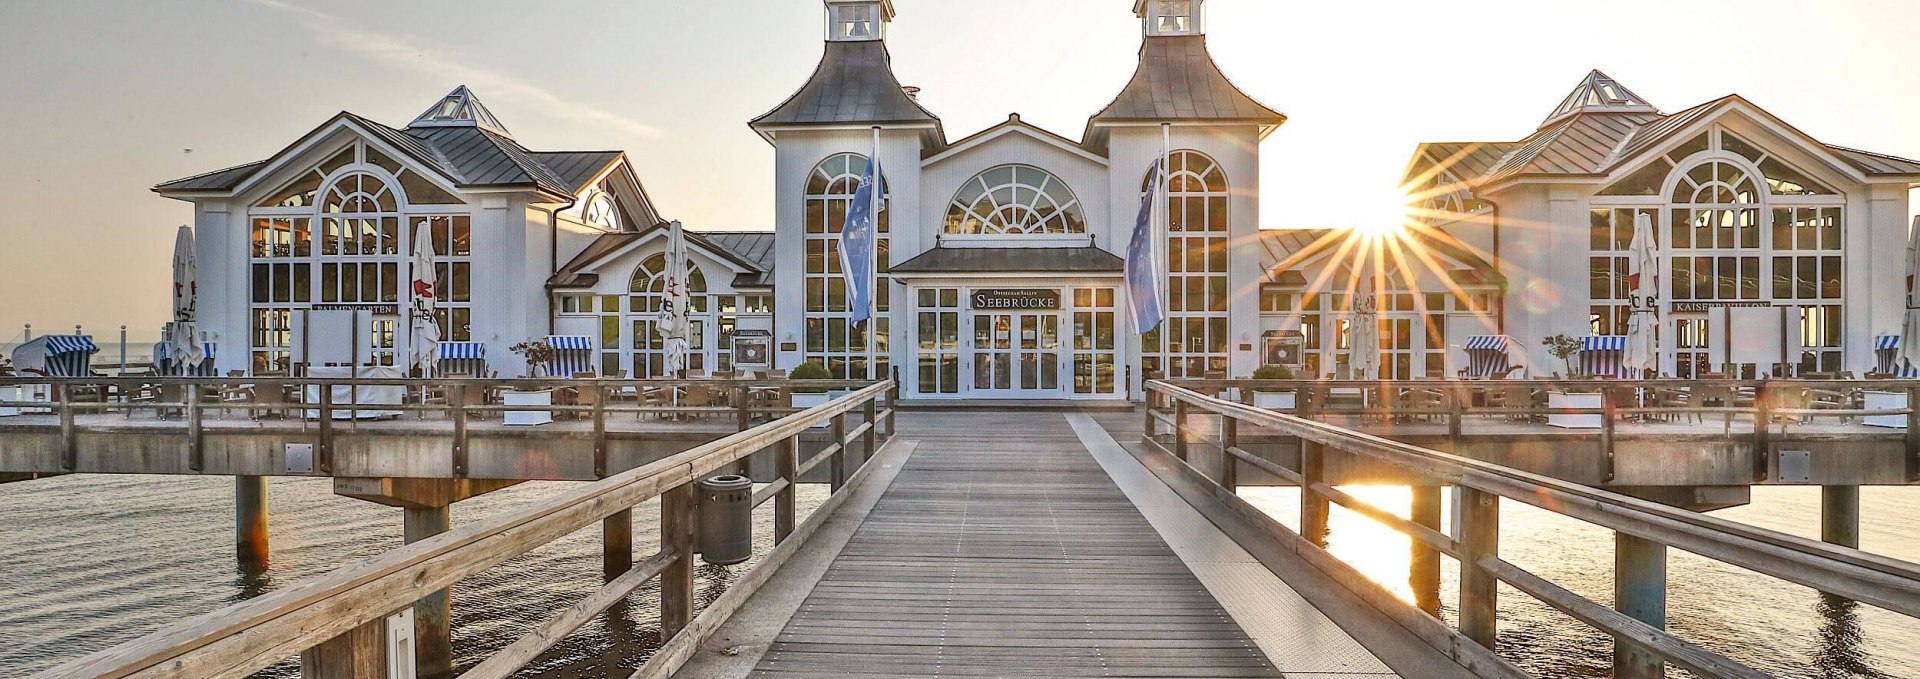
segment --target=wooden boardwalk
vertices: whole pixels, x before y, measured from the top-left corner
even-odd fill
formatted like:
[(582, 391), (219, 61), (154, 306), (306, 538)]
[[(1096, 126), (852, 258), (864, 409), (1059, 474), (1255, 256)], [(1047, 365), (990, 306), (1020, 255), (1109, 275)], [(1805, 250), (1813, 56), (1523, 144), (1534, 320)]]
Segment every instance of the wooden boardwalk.
[(1004, 676), (1089, 677), (1281, 677), (1277, 669), (1087, 452), (1066, 420), (1057, 414), (953, 413), (914, 416), (913, 433), (920, 446), (757, 665), (752, 677)]

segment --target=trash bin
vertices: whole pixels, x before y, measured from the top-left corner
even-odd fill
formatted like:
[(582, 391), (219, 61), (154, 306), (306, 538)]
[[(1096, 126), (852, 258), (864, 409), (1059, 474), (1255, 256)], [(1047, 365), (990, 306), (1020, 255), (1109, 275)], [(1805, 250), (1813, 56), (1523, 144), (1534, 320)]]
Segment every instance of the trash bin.
[(753, 484), (750, 478), (737, 475), (721, 475), (699, 481), (700, 495), (699, 501), (697, 546), (705, 562), (717, 565), (730, 565), (745, 562), (752, 557), (752, 506)]

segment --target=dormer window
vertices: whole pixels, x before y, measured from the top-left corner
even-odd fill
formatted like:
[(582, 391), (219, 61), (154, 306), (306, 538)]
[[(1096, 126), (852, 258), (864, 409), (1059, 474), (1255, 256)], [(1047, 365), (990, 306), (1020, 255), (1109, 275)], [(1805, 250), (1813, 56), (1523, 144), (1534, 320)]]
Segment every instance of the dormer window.
[(1200, 18), (1200, 5), (1203, 0), (1141, 0), (1140, 12), (1146, 25), (1146, 31), (1149, 36), (1172, 36), (1197, 35), (1201, 33)]
[(827, 0), (828, 24), (828, 40), (833, 41), (868, 41), (883, 39), (884, 23), (892, 17), (886, 2), (870, 1)]

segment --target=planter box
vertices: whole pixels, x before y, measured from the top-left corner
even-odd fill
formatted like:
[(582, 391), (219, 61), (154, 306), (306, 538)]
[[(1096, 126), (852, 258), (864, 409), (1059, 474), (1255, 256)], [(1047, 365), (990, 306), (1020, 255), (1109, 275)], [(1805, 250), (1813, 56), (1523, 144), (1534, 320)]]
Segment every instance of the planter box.
[[(1604, 393), (1570, 393), (1558, 391), (1549, 391), (1548, 402), (1549, 408), (1577, 408), (1598, 410), (1604, 406)], [(1572, 429), (1602, 429), (1604, 415), (1596, 412), (1592, 414), (1550, 414), (1547, 421), (1550, 426)]]
[[(1867, 391), (1864, 395), (1864, 407), (1869, 410), (1890, 409), (1900, 409), (1908, 407), (1908, 398), (1905, 392), (1887, 392)], [(1876, 415), (1863, 417), (1863, 423), (1869, 426), (1900, 429), (1906, 429), (1907, 417), (1903, 415)]]
[(1253, 391), (1253, 406), (1260, 408), (1291, 412), (1297, 409), (1297, 397), (1294, 391)]
[[(804, 393), (796, 392), (791, 394), (792, 406), (798, 409), (808, 409), (823, 405), (852, 392), (845, 390), (835, 390), (822, 393)], [(814, 429), (830, 427), (830, 421), (824, 421), (813, 426)]]
[[(536, 391), (508, 391), (504, 393), (503, 400), (505, 406), (552, 406), (552, 393), (551, 389)], [(504, 413), (504, 424), (508, 426), (536, 426), (552, 423), (553, 419), (551, 411), (509, 411)]]

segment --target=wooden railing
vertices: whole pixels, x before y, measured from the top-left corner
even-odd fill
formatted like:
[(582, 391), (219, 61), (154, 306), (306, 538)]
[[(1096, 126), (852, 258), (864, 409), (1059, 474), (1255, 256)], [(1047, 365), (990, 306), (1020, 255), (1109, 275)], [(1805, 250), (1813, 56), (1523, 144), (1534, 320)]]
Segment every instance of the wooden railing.
[[(1434, 617), (1397, 610), (1388, 613), (1424, 640), (1466, 664), (1485, 667), (1496, 638), (1496, 584), (1502, 582), (1614, 637), (1617, 677), (1662, 677), (1662, 665), (1670, 663), (1703, 677), (1762, 677), (1767, 675), (1664, 631), (1665, 549), (1670, 546), (1731, 565), (1913, 617), (1920, 617), (1920, 565), (1831, 545), (1352, 431), (1332, 424), (1229, 401), (1161, 380), (1147, 383), (1150, 402), (1174, 403), (1171, 450), (1148, 426), (1146, 441), (1186, 462), (1195, 443), (1218, 449), (1226, 462), (1218, 478), (1208, 478), (1222, 493), (1233, 494), (1238, 466), (1244, 464), (1297, 484), (1301, 489), (1300, 531), (1293, 533), (1296, 549), (1325, 570), (1341, 571), (1350, 580), (1364, 577), (1325, 553), (1329, 503), (1338, 504), (1410, 537), (1416, 546), (1415, 571), (1437, 597), (1439, 553), (1461, 563), (1459, 629), (1451, 629)], [(1616, 610), (1585, 598), (1499, 557), (1499, 500), (1504, 498), (1613, 530), (1617, 535)], [(1435, 488), (1433, 511), (1415, 511), (1413, 520), (1360, 500), (1329, 485), (1321, 474), (1329, 449), (1390, 464), (1417, 475), (1428, 488), (1447, 485), (1455, 487), (1458, 531), (1450, 535), (1441, 529)], [(1252, 428), (1299, 439), (1300, 463), (1292, 470), (1240, 447), (1239, 436)], [(1190, 414), (1218, 415), (1218, 430), (1204, 431), (1191, 425)], [(1408, 608), (1404, 603), (1371, 599), (1376, 606)], [(1149, 408), (1150, 424), (1163, 416)], [(1189, 476), (1206, 476), (1188, 465)]]
[[(300, 654), (306, 676), (386, 676), (382, 659), (386, 618), (456, 582), (654, 498), (660, 498), (661, 549), (657, 554), (641, 560), (575, 605), (556, 612), (524, 636), (462, 676), (507, 677), (645, 583), (660, 579), (662, 647), (636, 676), (655, 677), (668, 675), (846, 499), (846, 489), (868, 470), (849, 468), (848, 451), (864, 445), (863, 461), (873, 456), (884, 424), (886, 439), (892, 436), (893, 409), (879, 407), (882, 398), (897, 391), (894, 381), (872, 383), (838, 399), (575, 489), (528, 508), (490, 517), (64, 664), (38, 675), (46, 679), (94, 677), (243, 677), (288, 657)], [(780, 477), (753, 493), (754, 506), (774, 501), (776, 548), (696, 619), (693, 615), (693, 523), (699, 479), (725, 471), (770, 448)], [(830, 465), (833, 495), (803, 522), (795, 524), (795, 488), (806, 473), (823, 464)], [(800, 434), (826, 422), (833, 436), (826, 447), (802, 462)], [(849, 429), (848, 417), (858, 414), (859, 423)]]
[[(438, 418), (452, 422), (451, 470), (456, 477), (466, 476), (472, 420), (517, 412), (545, 412), (592, 421), (595, 476), (607, 476), (608, 419), (616, 415), (732, 418), (737, 431), (746, 431), (756, 422), (800, 411), (790, 405), (791, 394), (854, 390), (872, 385), (872, 381), (707, 379), (703, 380), (405, 378), (172, 377), (94, 377), (80, 378), (0, 377), (0, 390), (43, 389), (48, 399), (0, 398), (0, 407), (52, 412), (58, 420), (62, 470), (73, 471), (78, 461), (77, 435), (93, 430), (78, 419), (81, 415), (115, 413), (131, 417), (141, 414), (181, 422), (188, 445), (188, 469), (202, 471), (208, 419), (239, 415), (255, 419), (280, 418), (309, 421), (314, 433), (314, 473), (331, 474), (337, 433), (358, 427), (362, 412), (379, 411), (421, 418)], [(505, 392), (549, 390), (569, 395), (565, 402), (549, 405), (511, 406), (499, 402)], [(360, 391), (369, 388), (397, 388), (405, 395), (399, 403), (381, 404), (357, 401)], [(333, 392), (341, 387), (351, 396), (343, 401)], [(708, 405), (688, 404), (692, 395)], [(578, 436), (556, 431), (551, 436)]]
[[(1295, 395), (1296, 407), (1280, 411), (1308, 419), (1445, 423), (1447, 437), (1462, 437), (1469, 418), (1504, 418), (1521, 421), (1543, 421), (1555, 416), (1591, 417), (1605, 456), (1604, 480), (1613, 481), (1616, 431), (1630, 420), (1693, 418), (1705, 423), (1718, 422), (1727, 436), (1735, 435), (1736, 422), (1761, 452), (1777, 434), (1797, 425), (1858, 421), (1864, 418), (1894, 418), (1904, 423), (1906, 480), (1920, 483), (1920, 379), (1828, 380), (1804, 379), (1735, 380), (1662, 378), (1649, 380), (1582, 379), (1333, 381), (1329, 380), (1175, 380), (1167, 382), (1196, 392), (1251, 404), (1254, 392), (1281, 392)], [(1552, 393), (1591, 394), (1601, 399), (1598, 407), (1553, 407), (1549, 405)], [(1893, 408), (1866, 408), (1867, 393), (1901, 394), (1906, 405)], [(1753, 455), (1753, 481), (1767, 480), (1768, 455)], [(1166, 410), (1148, 394), (1148, 427), (1151, 432), (1156, 413)]]

